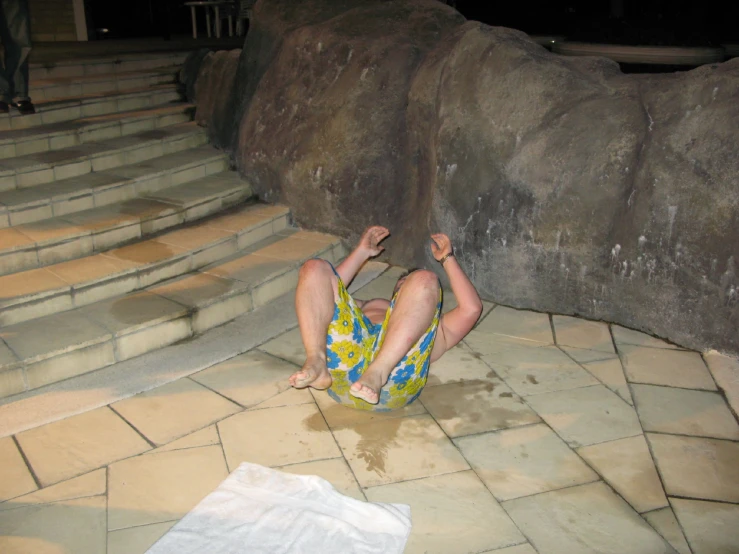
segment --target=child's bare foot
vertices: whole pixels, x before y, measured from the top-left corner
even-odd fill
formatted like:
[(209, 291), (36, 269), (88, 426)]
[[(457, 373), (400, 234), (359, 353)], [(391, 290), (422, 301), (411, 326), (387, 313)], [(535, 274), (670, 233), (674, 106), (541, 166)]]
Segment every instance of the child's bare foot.
[(356, 382), (351, 385), (350, 390), (351, 395), (366, 401), (370, 404), (377, 404), (379, 401), (379, 394), (384, 382), (383, 377), (379, 371), (374, 371), (368, 368)]
[(318, 358), (307, 360), (301, 370), (292, 375), (289, 379), (290, 384), (297, 389), (301, 389), (311, 387), (321, 390), (329, 388), (332, 383), (332, 378), (327, 368), (325, 360)]

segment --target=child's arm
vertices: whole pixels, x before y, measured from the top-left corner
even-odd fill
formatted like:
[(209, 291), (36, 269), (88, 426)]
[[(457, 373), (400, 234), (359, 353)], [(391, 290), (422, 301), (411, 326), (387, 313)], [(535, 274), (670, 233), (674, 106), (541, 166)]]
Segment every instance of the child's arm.
[(336, 270), (343, 283), (348, 287), (362, 266), (367, 260), (380, 254), (385, 249), (378, 244), (387, 237), (390, 233), (387, 228), (379, 226), (373, 226), (366, 229), (363, 234), (354, 250), (340, 263)]
[(442, 354), (460, 342), (471, 330), (479, 318), (482, 311), (482, 302), (474, 286), (466, 275), (453, 254), (451, 242), (447, 236), (442, 234), (432, 235), (432, 252), (436, 260), (440, 261), (449, 279), (452, 290), (458, 302), (458, 306), (442, 316), (431, 356), (432, 362), (441, 357)]

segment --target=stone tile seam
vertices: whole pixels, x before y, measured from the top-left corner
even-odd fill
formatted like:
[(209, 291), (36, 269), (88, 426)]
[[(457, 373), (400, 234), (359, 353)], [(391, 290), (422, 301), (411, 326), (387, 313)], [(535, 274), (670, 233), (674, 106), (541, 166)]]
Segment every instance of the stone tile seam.
[(721, 394), (721, 390), (717, 385), (715, 389), (703, 389), (689, 388), (684, 386), (670, 385), (659, 384), (640, 381), (630, 380), (626, 375), (626, 380), (633, 398), (633, 390), (631, 390), (631, 385), (638, 385), (651, 386), (684, 390), (688, 391), (709, 392), (717, 393)]
[[(105, 406), (111, 411), (129, 427), (141, 438), (147, 443), (152, 450), (158, 447), (154, 442), (149, 439), (131, 422), (111, 405)], [(135, 455), (126, 457), (107, 464), (93, 469), (91, 471), (104, 467), (108, 468), (113, 463), (127, 459), (138, 457), (151, 451), (147, 450), (148, 451), (141, 452)]]
[[(50, 501), (26, 504), (22, 503), (16, 506), (0, 510), (0, 514), (7, 512), (13, 512), (14, 510), (27, 509), (31, 507), (37, 507), (54, 505), (72, 501), (103, 496), (107, 496), (107, 482), (106, 484), (106, 492), (76, 495)], [(91, 473), (105, 468), (107, 474), (107, 465), (90, 471), (64, 480), (38, 489), (0, 502), (0, 505), (20, 500), (26, 496), (40, 492), (54, 486), (63, 484), (75, 479), (83, 477)]]
[(108, 540), (110, 525), (110, 500), (109, 496), (110, 486), (110, 466), (109, 464), (105, 466), (105, 504), (106, 502), (105, 511), (105, 547), (106, 551), (105, 554), (107, 554), (108, 546)]
[[(683, 438), (703, 440), (718, 441), (725, 443), (730, 443), (734, 444), (739, 445), (739, 440), (735, 439), (723, 438), (710, 436), (700, 435), (693, 435), (682, 433), (667, 432), (663, 431), (658, 431), (646, 430), (644, 432), (644, 436), (650, 435), (669, 436), (679, 437)], [(649, 439), (647, 442), (649, 443)]]
[(42, 489), (41, 483), (26, 454), (23, 449), (16, 435), (12, 435), (13, 441), (18, 451), (21, 456), (26, 467), (33, 479), (38, 491), (39, 490)]
[(548, 316), (549, 321), (552, 334), (553, 342), (555, 346), (559, 347), (559, 345), (557, 339), (556, 331), (552, 313), (549, 313)]
[(721, 394), (732, 415), (734, 415), (736, 421), (739, 423), (739, 413), (735, 412), (727, 396), (726, 395), (726, 391), (720, 386), (715, 377), (711, 367), (705, 357), (705, 352), (698, 352), (701, 359), (710, 376), (713, 383), (716, 388), (715, 390)]
[[(197, 387), (201, 387), (215, 394), (225, 400), (230, 404), (232, 404), (239, 408), (236, 412), (230, 414), (223, 419), (250, 409), (236, 400), (231, 398), (215, 389), (214, 389), (209, 386), (194, 379), (193, 380), (194, 373), (183, 378)], [(201, 430), (223, 420), (219, 420), (210, 423), (199, 430)], [(182, 438), (193, 433), (189, 432), (181, 437)]]

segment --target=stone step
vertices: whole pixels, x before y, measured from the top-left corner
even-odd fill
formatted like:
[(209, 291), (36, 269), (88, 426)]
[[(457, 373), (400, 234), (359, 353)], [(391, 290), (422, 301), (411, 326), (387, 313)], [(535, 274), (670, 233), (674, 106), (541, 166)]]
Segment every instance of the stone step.
[(150, 130), (190, 121), (194, 105), (182, 102), (141, 109), (86, 117), (73, 120), (5, 132), (0, 138), (0, 160), (56, 150), (106, 139), (129, 135), (141, 131)]
[[(0, 253), (0, 275), (6, 275), (68, 261), (120, 246), (126, 243), (164, 230), (180, 224), (192, 222), (244, 201), (251, 196), (251, 188), (247, 182), (240, 179), (231, 172), (224, 171), (181, 184), (143, 194), (137, 197), (109, 205), (80, 211), (61, 217), (50, 218), (0, 231), (0, 243), (5, 243)], [(192, 169), (204, 172), (206, 166), (201, 165)], [(226, 166), (226, 161), (221, 159), (221, 165)], [(138, 183), (134, 183), (128, 188), (132, 188)]]
[(61, 180), (77, 176), (147, 160), (167, 154), (202, 145), (207, 142), (205, 131), (192, 122), (168, 126), (160, 129), (141, 131), (133, 134), (51, 151), (0, 160), (0, 192), (23, 188)]
[(176, 82), (178, 66), (170, 66), (141, 71), (135, 71), (66, 77), (51, 77), (30, 82), (30, 95), (33, 101), (37, 102), (77, 97), (88, 94), (98, 94), (112, 92), (122, 92), (140, 89), (144, 87)]
[(22, 233), (3, 232), (1, 229), (12, 226), (19, 226), (125, 201), (141, 195), (155, 193), (162, 189), (226, 170), (228, 166), (228, 155), (207, 145), (184, 150), (149, 160), (39, 185), (0, 193), (0, 275), (26, 268), (10, 264), (11, 268), (3, 271), (3, 265), (10, 262), (2, 257), (9, 251), (24, 247), (27, 242)]
[(136, 110), (182, 100), (182, 96), (178, 91), (178, 84), (162, 84), (164, 85), (149, 86), (125, 92), (110, 92), (98, 94), (93, 93), (65, 99), (34, 102), (37, 114), (22, 116), (13, 109), (8, 116), (0, 117), (0, 131), (15, 130), (68, 121), (83, 117), (90, 117), (131, 110)]
[[(246, 206), (233, 213), (227, 213), (129, 245), (94, 253), (95, 238), (87, 228), (81, 238), (60, 244), (57, 248), (75, 254), (88, 247), (88, 253), (44, 267), (0, 276), (0, 326), (6, 326), (82, 306), (107, 298), (137, 290), (197, 269), (249, 246), (287, 227), (288, 210), (280, 207)], [(98, 221), (110, 228), (116, 224), (120, 226), (108, 231), (108, 237), (133, 240), (181, 223), (188, 210), (160, 201), (140, 199), (127, 215), (125, 204), (121, 213), (109, 213), (106, 221), (103, 213)], [(233, 191), (234, 183), (226, 181), (223, 194)], [(98, 235), (100, 241), (106, 240), (106, 235)], [(90, 218), (88, 226), (96, 221)]]
[(31, 83), (37, 80), (52, 78), (119, 73), (124, 72), (149, 70), (151, 69), (172, 66), (180, 66), (185, 60), (190, 51), (181, 51), (179, 52), (159, 52), (128, 54), (120, 54), (113, 56), (107, 56), (82, 59), (63, 60), (51, 63), (31, 63), (29, 69)]
[(141, 291), (91, 304), (85, 307), (2, 328), (0, 334), (0, 397), (13, 395), (94, 371), (189, 338), (262, 306), (293, 289), (296, 285), (299, 265), (308, 258), (320, 256), (333, 261), (344, 254), (341, 243), (335, 237), (286, 229), (278, 234), (232, 256), (195, 272)]

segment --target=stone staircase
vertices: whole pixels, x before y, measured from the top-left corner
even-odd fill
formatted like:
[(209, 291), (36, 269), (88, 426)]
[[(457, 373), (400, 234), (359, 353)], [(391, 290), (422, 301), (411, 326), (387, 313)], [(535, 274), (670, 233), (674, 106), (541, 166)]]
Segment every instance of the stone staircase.
[(32, 67), (31, 93), (39, 113), (24, 118), (16, 114), (0, 119), (0, 396), (6, 404), (12, 396), (95, 371), (190, 338), (265, 305), (294, 288), (300, 263), (309, 257), (320, 256), (335, 260), (342, 255), (342, 244), (335, 237), (294, 229), (287, 208), (257, 203), (248, 184), (229, 168), (228, 156), (207, 145), (205, 131), (191, 121), (192, 105), (182, 101), (175, 81), (184, 53), (162, 53), (64, 62), (53, 67)]

